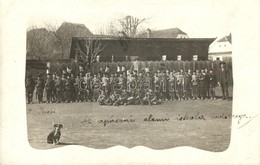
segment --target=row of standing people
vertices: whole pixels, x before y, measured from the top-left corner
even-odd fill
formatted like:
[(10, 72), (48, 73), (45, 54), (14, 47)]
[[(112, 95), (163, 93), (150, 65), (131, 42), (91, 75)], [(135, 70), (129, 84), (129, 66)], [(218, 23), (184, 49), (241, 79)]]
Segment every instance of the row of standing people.
[(46, 91), (46, 97), (47, 103), (56, 102), (58, 103), (63, 102), (68, 102), (97, 101), (102, 92), (107, 98), (116, 91), (120, 95), (124, 90), (129, 93), (132, 93), (140, 90), (144, 92), (152, 91), (156, 97), (156, 99), (160, 101), (167, 100), (172, 100), (203, 99), (207, 98), (216, 99), (215, 92), (215, 88), (217, 84), (221, 85), (223, 97), (223, 99), (228, 99), (228, 83), (225, 75), (219, 78), (222, 81), (218, 82), (216, 76), (213, 72), (213, 70), (202, 69), (191, 72), (191, 69), (184, 73), (182, 69), (178, 72), (165, 70), (163, 71), (157, 70), (157, 73), (131, 71), (133, 72), (119, 72), (114, 74), (106, 73), (100, 73), (92, 75), (88, 73), (85, 74), (82, 72), (75, 76), (72, 74), (52, 75), (48, 74), (46, 80), (42, 79), (40, 75), (35, 82), (31, 76), (26, 79), (27, 102), (31, 103), (33, 99), (33, 94), (36, 90), (36, 96), (39, 103), (43, 103), (43, 92)]

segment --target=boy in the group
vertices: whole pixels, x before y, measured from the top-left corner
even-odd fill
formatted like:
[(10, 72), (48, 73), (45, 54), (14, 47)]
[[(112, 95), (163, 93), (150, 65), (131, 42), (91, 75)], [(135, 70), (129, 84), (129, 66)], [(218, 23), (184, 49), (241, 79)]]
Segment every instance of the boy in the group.
[(127, 100), (127, 105), (134, 104), (135, 102), (136, 93), (133, 91), (129, 92), (129, 94)]
[(136, 80), (135, 75), (134, 77), (132, 72), (128, 74), (130, 75), (127, 77), (127, 91), (129, 92), (133, 91), (134, 92), (137, 88), (138, 85)]
[(122, 72), (120, 72), (119, 75), (118, 79), (118, 83), (121, 87), (121, 91), (125, 89), (126, 89), (126, 80), (123, 75), (125, 74)]
[(170, 99), (171, 100), (173, 101), (175, 98), (175, 86), (176, 80), (174, 75), (173, 72), (170, 72), (169, 79), (168, 77), (169, 84), (168, 82), (169, 88), (168, 86), (169, 91)]
[(138, 89), (141, 89), (142, 83), (143, 85), (144, 77), (143, 72), (142, 70), (139, 74), (137, 79)]
[(143, 103), (146, 104), (147, 102), (149, 106), (150, 105), (157, 104), (156, 99), (156, 97), (154, 93), (150, 88), (145, 94), (143, 99)]
[(83, 77), (83, 72), (80, 72), (79, 75), (78, 90), (78, 100), (79, 102), (83, 102), (85, 99), (85, 95), (87, 88), (86, 90), (87, 87)]
[(210, 98), (210, 90), (209, 81), (210, 77), (209, 76), (208, 70), (209, 69), (205, 68), (205, 73), (204, 84), (205, 98), (206, 96), (209, 100)]
[(116, 78), (116, 74), (114, 74), (112, 73), (109, 79), (109, 95), (111, 95), (114, 91), (114, 83)]
[(106, 97), (105, 93), (106, 92), (102, 91), (101, 92), (97, 100), (97, 101), (99, 104), (100, 105), (105, 105)]
[(143, 100), (145, 93), (143, 90), (139, 89), (138, 89), (135, 94), (134, 99), (134, 104), (138, 105), (139, 104), (143, 105)]
[(192, 78), (191, 78), (192, 92), (193, 100), (198, 98), (198, 78), (195, 71), (193, 71)]
[(97, 101), (98, 96), (99, 96), (100, 89), (101, 85), (100, 87), (101, 83), (100, 80), (95, 73), (94, 76), (91, 82), (92, 95), (92, 99), (93, 101)]
[(167, 87), (168, 83), (166, 73), (166, 71), (163, 71), (161, 75), (161, 79), (159, 80), (161, 80), (160, 87), (160, 94), (162, 98), (163, 102), (165, 99), (167, 102)]
[(120, 97), (117, 91), (115, 90), (113, 94), (111, 96), (111, 101), (114, 106), (118, 106), (120, 101), (119, 97)]
[(78, 96), (74, 93), (76, 92), (75, 87), (74, 85), (76, 81), (73, 73), (70, 74), (70, 75), (73, 86), (71, 89), (71, 101), (74, 102), (76, 101), (76, 96)]
[(153, 89), (157, 98), (160, 99), (160, 79), (157, 72), (156, 74), (155, 72), (154, 76), (153, 87)]
[(87, 103), (87, 101), (92, 101), (92, 81), (90, 73), (86, 73), (84, 78), (82, 79), (84, 79), (84, 83), (83, 83), (85, 86), (84, 99)]
[(205, 74), (204, 69), (202, 69), (200, 74), (199, 75), (199, 87), (200, 99), (203, 100), (205, 99)]
[(106, 73), (104, 74), (103, 75), (102, 80), (101, 85), (102, 83), (102, 91), (104, 91), (104, 94), (107, 95), (109, 94), (109, 81), (108, 74)]
[(191, 78), (192, 80), (191, 70), (187, 70), (189, 71), (186, 73), (185, 72), (184, 79), (184, 89), (185, 93), (184, 91), (185, 95), (184, 93), (184, 99), (187, 100), (191, 98)]
[(199, 80), (200, 74), (199, 70), (196, 70), (197, 84), (197, 92), (198, 90), (197, 95), (198, 97), (196, 98), (201, 98), (200, 93), (200, 81)]
[(74, 84), (74, 90), (75, 102), (79, 102), (80, 100), (80, 93), (79, 86), (80, 80), (79, 75), (76, 75), (75, 81)]
[(178, 100), (182, 100), (183, 98), (183, 83), (184, 83), (183, 79), (183, 75), (179, 72), (177, 72), (176, 75), (176, 84), (178, 95)]
[(215, 99), (214, 100), (216, 99), (215, 94), (215, 87), (217, 83), (217, 80), (215, 75), (214, 74), (212, 69), (211, 68), (209, 75), (209, 79), (210, 93), (211, 99)]
[(152, 80), (149, 70), (147, 73), (146, 71), (146, 75), (145, 80), (146, 86), (149, 86), (146, 88), (151, 89), (152, 89)]
[(128, 92), (124, 89), (121, 94), (120, 99), (121, 103), (119, 103), (126, 106), (128, 102), (127, 98), (128, 100)]

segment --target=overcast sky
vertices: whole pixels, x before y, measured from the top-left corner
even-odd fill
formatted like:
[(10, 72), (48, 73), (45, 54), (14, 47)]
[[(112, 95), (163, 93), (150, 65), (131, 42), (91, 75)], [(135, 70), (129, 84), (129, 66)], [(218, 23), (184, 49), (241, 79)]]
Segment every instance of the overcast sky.
[(115, 1), (116, 0), (110, 1), (97, 0), (93, 1), (85, 0), (60, 1), (62, 0), (52, 1), (48, 1), (27, 1), (23, 3), (26, 7), (26, 12), (28, 16), (28, 27), (35, 25), (38, 27), (44, 27), (46, 23), (57, 24), (59, 25), (63, 22), (83, 23), (88, 27), (91, 32), (96, 33), (103, 27), (108, 25), (110, 21), (121, 18), (127, 15), (132, 15), (139, 18), (147, 18), (147, 20), (143, 27), (155, 30), (178, 27), (189, 35), (189, 37), (219, 37), (228, 34), (232, 32), (232, 23), (235, 16), (235, 12), (236, 6), (231, 3), (235, 1), (223, 0), (176, 0), (168, 1), (164, 0), (158, 1), (147, 0)]

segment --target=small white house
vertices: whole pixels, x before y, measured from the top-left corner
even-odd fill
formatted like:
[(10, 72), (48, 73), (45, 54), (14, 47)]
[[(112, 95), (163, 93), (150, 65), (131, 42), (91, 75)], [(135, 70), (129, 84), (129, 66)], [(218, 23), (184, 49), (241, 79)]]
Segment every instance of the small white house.
[(217, 60), (215, 59), (219, 58), (222, 62), (223, 61), (231, 60), (232, 56), (232, 41), (231, 34), (227, 35), (229, 36), (220, 37), (222, 38), (217, 38), (209, 47), (209, 59)]

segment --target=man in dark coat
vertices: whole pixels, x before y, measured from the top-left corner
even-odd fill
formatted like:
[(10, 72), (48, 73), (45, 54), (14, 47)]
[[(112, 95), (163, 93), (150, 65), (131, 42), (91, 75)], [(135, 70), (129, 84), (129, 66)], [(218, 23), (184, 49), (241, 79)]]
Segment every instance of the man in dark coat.
[(57, 79), (57, 77), (56, 73), (54, 74), (53, 75), (53, 82), (54, 86), (53, 84), (52, 95), (52, 101), (54, 102), (58, 101), (56, 100), (57, 98), (56, 94), (57, 94), (55, 86), (55, 83)]
[(31, 75), (29, 75), (26, 80), (26, 90), (27, 102), (28, 104), (32, 103), (34, 88), (35, 90), (35, 83)]
[(50, 74), (47, 74), (47, 78), (46, 81), (45, 86), (47, 97), (47, 103), (53, 102), (52, 101), (52, 91), (54, 87), (54, 82), (52, 78), (51, 79)]
[(72, 80), (70, 75), (68, 73), (67, 78), (65, 81), (65, 85), (66, 97), (66, 103), (68, 103), (72, 102), (72, 89), (74, 88), (74, 84)]
[(211, 99), (216, 99), (215, 94), (215, 87), (217, 83), (216, 75), (213, 73), (213, 69), (211, 69), (209, 75), (209, 79), (210, 93)]
[(60, 79), (60, 75), (57, 75), (57, 80), (56, 78), (55, 84), (56, 98), (57, 103), (60, 103), (62, 101), (63, 97), (63, 93), (64, 85), (63, 87), (64, 84), (61, 78)]
[(44, 88), (44, 81), (41, 77), (41, 75), (38, 75), (36, 83), (36, 91), (39, 104), (40, 103), (42, 103), (43, 92)]
[(219, 75), (219, 79), (217, 80), (219, 80), (218, 84), (220, 85), (222, 90), (222, 94), (223, 100), (224, 100), (228, 99), (229, 95), (228, 90), (229, 77), (229, 73), (224, 62), (220, 63)]

